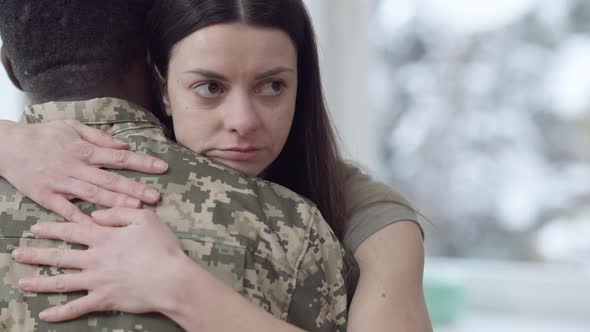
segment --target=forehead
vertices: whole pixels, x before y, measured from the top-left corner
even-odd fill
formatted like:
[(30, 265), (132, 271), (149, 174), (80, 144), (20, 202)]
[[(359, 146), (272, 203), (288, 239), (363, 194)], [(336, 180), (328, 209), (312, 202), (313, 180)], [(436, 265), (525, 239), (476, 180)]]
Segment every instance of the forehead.
[(250, 64), (264, 62), (272, 62), (276, 65), (285, 65), (296, 66), (296, 48), (291, 38), (284, 31), (274, 28), (257, 27), (241, 23), (230, 23), (228, 24), (216, 24), (197, 30), (177, 43), (172, 53), (172, 60), (178, 60), (195, 64), (207, 64), (213, 66), (229, 66), (237, 64)]

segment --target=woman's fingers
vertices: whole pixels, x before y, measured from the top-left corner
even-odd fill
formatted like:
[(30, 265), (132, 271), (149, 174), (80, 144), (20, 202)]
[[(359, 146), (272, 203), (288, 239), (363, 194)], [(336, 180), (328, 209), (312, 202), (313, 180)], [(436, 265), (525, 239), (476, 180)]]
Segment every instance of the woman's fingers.
[(121, 149), (126, 149), (129, 147), (128, 143), (121, 140), (115, 138), (102, 131), (83, 124), (76, 120), (65, 120), (64, 122), (69, 126), (73, 128), (81, 138), (88, 142), (104, 148)]
[(38, 265), (45, 265), (59, 268), (74, 269), (85, 269), (89, 262), (88, 253), (86, 250), (75, 250), (56, 248), (45, 248), (23, 247), (13, 250), (12, 255), (16, 261), (23, 264)]
[(130, 170), (153, 174), (160, 174), (165, 172), (168, 168), (168, 164), (157, 158), (131, 151), (98, 147), (87, 143), (77, 145), (73, 151), (77, 158), (83, 161), (96, 166), (108, 168)]
[(144, 184), (115, 173), (92, 167), (82, 167), (72, 169), (72, 176), (80, 180), (97, 186), (108, 191), (104, 202), (109, 204), (102, 204), (98, 202), (92, 202), (107, 207), (120, 207), (137, 208), (139, 203), (131, 199), (136, 199), (148, 204), (154, 204), (158, 202), (160, 198), (160, 193), (156, 190)]
[(146, 210), (131, 209), (119, 208), (113, 208), (115, 209), (101, 210), (93, 211), (92, 216), (97, 224), (108, 227), (124, 227), (140, 221), (146, 220), (150, 217), (148, 215), (150, 212)]
[(75, 197), (106, 207), (123, 207), (138, 208), (142, 203), (153, 204), (159, 201), (159, 193), (146, 185), (100, 169), (100, 167), (119, 168), (157, 174), (165, 171), (169, 165), (153, 157), (124, 150), (128, 147), (126, 143), (116, 141), (110, 136), (76, 121), (54, 121), (42, 124), (16, 126), (10, 137), (15, 140), (8, 145), (7, 155), (12, 156), (0, 165), (2, 176), (24, 194), (44, 207), (59, 214), (69, 221), (79, 223), (93, 223), (93, 219), (83, 213), (68, 200)]
[(47, 277), (46, 276), (40, 277), (36, 277), (20, 279), (18, 284), (20, 289), (26, 292), (41, 293), (66, 293), (87, 290), (88, 288), (88, 276), (83, 273), (70, 273)]
[(54, 190), (60, 193), (70, 195), (88, 202), (107, 207), (122, 206), (132, 208), (139, 208), (141, 205), (141, 201), (135, 198), (131, 197), (104, 189), (101, 187), (85, 181), (79, 180), (75, 178), (65, 178), (55, 184)]
[(77, 207), (62, 195), (62, 194), (52, 193), (46, 193), (36, 198), (32, 197), (43, 207), (60, 215), (69, 221), (73, 223), (86, 224), (92, 224), (94, 223), (93, 219), (89, 216), (85, 214)]
[(59, 306), (52, 307), (41, 312), (39, 316), (42, 320), (49, 322), (58, 322), (71, 320), (92, 312), (103, 311), (107, 311), (110, 309), (104, 307), (99, 298), (92, 293), (89, 294), (80, 298)]
[(34, 235), (40, 238), (48, 239), (61, 240), (67, 242), (81, 244), (88, 246), (92, 246), (95, 242), (96, 237), (100, 235), (101, 229), (95, 225), (82, 224), (63, 222), (40, 222), (33, 226), (31, 229)]
[[(62, 293), (79, 290), (88, 290), (88, 297), (77, 300), (60, 307), (50, 309), (42, 318), (49, 321), (62, 321), (77, 317), (88, 312), (115, 310), (133, 313), (153, 312), (158, 310), (163, 294), (159, 289), (162, 280), (167, 280), (175, 276), (178, 264), (185, 264), (186, 257), (176, 236), (151, 210), (116, 208), (110, 210), (96, 211), (92, 214), (96, 222), (91, 225), (69, 223), (43, 222), (34, 226), (31, 231), (40, 238), (56, 239), (88, 245), (88, 250), (64, 250), (44, 248), (19, 248), (13, 252), (16, 260), (20, 263), (31, 265), (37, 264), (77, 269), (82, 272), (60, 276), (25, 279), (18, 283), (22, 289), (31, 292)], [(166, 264), (167, 268), (161, 269), (155, 277), (146, 272), (154, 262), (161, 265)]]

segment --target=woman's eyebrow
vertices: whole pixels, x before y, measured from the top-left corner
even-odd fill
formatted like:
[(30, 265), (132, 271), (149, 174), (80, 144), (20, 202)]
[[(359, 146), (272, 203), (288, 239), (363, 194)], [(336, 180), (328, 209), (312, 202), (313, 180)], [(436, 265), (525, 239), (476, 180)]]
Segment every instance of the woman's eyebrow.
[(254, 79), (259, 80), (275, 75), (285, 72), (295, 72), (295, 70), (290, 68), (284, 67), (278, 67), (274, 68), (259, 74)]
[[(193, 74), (197, 74), (211, 79), (215, 79), (219, 80), (228, 81), (228, 79), (221, 73), (210, 70), (198, 68), (190, 70), (184, 72), (186, 73)], [(294, 73), (296, 70), (286, 67), (276, 67), (256, 75), (255, 80), (259, 80), (275, 75), (286, 72)]]
[(185, 72), (185, 73), (196, 74), (212, 79), (222, 80), (224, 81), (228, 81), (228, 79), (222, 74), (214, 71), (203, 69), (196, 68), (198, 69), (194, 69), (186, 71)]

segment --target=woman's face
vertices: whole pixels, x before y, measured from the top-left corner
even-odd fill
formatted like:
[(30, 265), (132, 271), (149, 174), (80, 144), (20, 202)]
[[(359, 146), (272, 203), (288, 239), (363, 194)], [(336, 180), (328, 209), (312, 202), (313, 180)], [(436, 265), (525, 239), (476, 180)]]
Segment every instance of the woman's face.
[(194, 151), (212, 158), (248, 175), (258, 175), (276, 159), (286, 142), (294, 116), (297, 90), (297, 56), (295, 46), (288, 35), (277, 29), (252, 27), (242, 23), (214, 25), (198, 30), (177, 43), (172, 52), (169, 68), (165, 98), (168, 114), (172, 116), (177, 141)]

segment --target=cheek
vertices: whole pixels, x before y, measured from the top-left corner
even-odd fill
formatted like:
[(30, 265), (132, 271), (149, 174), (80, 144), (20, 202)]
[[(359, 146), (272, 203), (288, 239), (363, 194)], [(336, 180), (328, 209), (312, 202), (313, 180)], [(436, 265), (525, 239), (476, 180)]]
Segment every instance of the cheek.
[(196, 153), (203, 153), (207, 146), (208, 138), (213, 135), (212, 128), (213, 124), (203, 111), (189, 104), (180, 102), (175, 102), (171, 100), (171, 111), (176, 141)]
[(177, 112), (177, 114), (173, 116), (173, 122), (176, 141), (194, 152), (199, 153), (203, 152), (204, 147), (206, 144), (206, 136), (204, 135), (204, 130), (201, 129), (199, 124), (193, 116), (187, 116), (186, 113), (181, 113)]
[(195, 101), (195, 97), (192, 91), (186, 88), (179, 82), (171, 80), (168, 88), (169, 104), (170, 112), (172, 117), (176, 141), (196, 153), (204, 153), (210, 140), (209, 138), (213, 136), (214, 132), (215, 119), (210, 116), (207, 111), (202, 109)]

